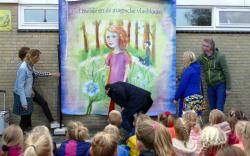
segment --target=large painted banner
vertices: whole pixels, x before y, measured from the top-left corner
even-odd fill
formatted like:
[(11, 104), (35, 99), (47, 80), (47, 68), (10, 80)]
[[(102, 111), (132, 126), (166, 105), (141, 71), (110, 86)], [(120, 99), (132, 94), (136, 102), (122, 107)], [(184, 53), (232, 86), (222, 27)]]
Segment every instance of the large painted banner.
[(0, 10), (0, 31), (10, 31), (12, 30), (11, 15), (11, 10)]
[(149, 112), (150, 115), (156, 115), (161, 112), (168, 111), (175, 113), (176, 109), (174, 104), (172, 103), (175, 90), (175, 75), (176, 71), (175, 58), (175, 0), (158, 1), (154, 0), (94, 0), (70, 1), (60, 0), (60, 58), (61, 80), (61, 96), (62, 112), (65, 114), (79, 115), (90, 114), (107, 114), (110, 100), (106, 95), (104, 88), (105, 84), (120, 81), (125, 81), (147, 90), (151, 92), (154, 103)]

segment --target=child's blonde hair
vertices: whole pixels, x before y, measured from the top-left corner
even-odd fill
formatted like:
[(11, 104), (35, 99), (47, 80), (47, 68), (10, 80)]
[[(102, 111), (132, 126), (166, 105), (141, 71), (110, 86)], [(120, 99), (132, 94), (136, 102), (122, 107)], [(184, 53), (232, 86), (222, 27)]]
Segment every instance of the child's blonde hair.
[(170, 112), (164, 112), (160, 114), (159, 114), (158, 118), (158, 122), (162, 123), (165, 127), (173, 127), (174, 126), (175, 118)]
[(80, 140), (84, 140), (88, 139), (89, 136), (88, 131), (88, 130), (81, 122), (77, 121), (70, 121), (67, 125), (68, 132), (67, 133), (69, 139)]
[(202, 131), (201, 136), (201, 143), (203, 147), (214, 146), (218, 146), (225, 145), (227, 142), (227, 137), (225, 132), (224, 132), (220, 129), (216, 127), (210, 126), (205, 127)]
[(46, 126), (42, 125), (43, 126), (37, 126), (33, 128), (31, 132), (34, 133), (44, 134), (47, 135), (51, 135), (49, 130)]
[(183, 121), (179, 118), (179, 119), (176, 120), (174, 127), (176, 135), (176, 137), (177, 139), (182, 141), (184, 142), (184, 146), (187, 147), (187, 143), (189, 140), (189, 134), (188, 130), (185, 126)]
[(216, 154), (216, 156), (246, 156), (246, 155), (240, 148), (233, 146), (228, 146), (221, 148)]
[(191, 129), (198, 125), (199, 128), (200, 126), (200, 124), (198, 122), (198, 117), (195, 111), (186, 111), (185, 113), (184, 111), (182, 118), (186, 127), (188, 131), (188, 135), (190, 133)]
[(148, 149), (153, 149), (156, 153), (156, 155), (161, 156), (171, 156), (175, 155), (174, 149), (173, 149), (171, 137), (166, 127), (159, 123), (155, 121), (151, 120), (146, 120), (138, 124), (136, 130), (136, 136), (138, 140), (142, 142), (144, 146)]
[(134, 125), (136, 128), (138, 124), (142, 122), (147, 120), (151, 120), (151, 119), (148, 115), (140, 113), (135, 119), (134, 121)]
[[(25, 148), (24, 156), (53, 156), (53, 144), (51, 135), (48, 132), (44, 127), (46, 126), (39, 126), (36, 128), (34, 128), (28, 136), (25, 142), (26, 150)], [(46, 131), (41, 131), (44, 130)]]
[[(13, 125), (11, 125), (5, 129), (2, 135), (2, 144), (3, 148), (5, 147), (9, 147), (11, 146), (20, 145), (22, 148), (23, 146), (23, 140), (24, 142), (23, 132), (21, 128), (17, 125), (11, 124)], [(8, 155), (8, 151), (4, 151), (3, 149), (3, 156), (7, 156)]]
[(94, 136), (91, 144), (91, 148), (90, 150), (91, 156), (112, 156), (116, 154), (117, 153), (118, 141), (114, 135), (104, 132), (99, 132)]
[(185, 51), (183, 54), (183, 59), (185, 60), (184, 63), (184, 67), (187, 67), (191, 64), (196, 61), (196, 56), (194, 52), (190, 51)]
[(225, 132), (224, 132), (220, 129), (216, 127), (211, 126), (207, 126), (202, 130), (201, 137), (202, 153), (205, 155), (215, 155), (219, 149), (225, 146), (226, 146), (227, 142), (227, 136)]
[(209, 121), (210, 125), (213, 125), (221, 123), (227, 120), (224, 119), (226, 118), (225, 114), (221, 111), (217, 109), (215, 109), (211, 111), (209, 115)]
[(110, 25), (112, 26), (110, 26), (105, 30), (104, 35), (104, 41), (107, 47), (111, 48), (107, 43), (106, 38), (106, 34), (109, 30), (109, 32), (114, 32), (118, 34), (119, 42), (119, 46), (121, 49), (125, 49), (128, 43), (128, 38), (127, 34), (125, 30), (122, 26)]
[(109, 123), (118, 127), (121, 125), (122, 121), (122, 117), (120, 112), (116, 110), (113, 110), (109, 113), (108, 120)]
[(235, 133), (237, 137), (241, 140), (243, 139), (242, 136), (243, 138), (243, 133), (245, 129), (245, 127), (247, 123), (247, 121), (238, 121), (235, 126)]
[(119, 129), (115, 126), (111, 124), (107, 125), (104, 129), (104, 133), (105, 132), (115, 136), (117, 138), (115, 139), (119, 141), (120, 139), (120, 133)]
[(248, 155), (250, 152), (250, 122), (246, 122), (246, 126), (245, 124), (243, 133), (242, 137), (243, 135), (242, 139), (243, 137), (242, 141), (243, 139), (243, 143), (245, 150), (245, 151)]

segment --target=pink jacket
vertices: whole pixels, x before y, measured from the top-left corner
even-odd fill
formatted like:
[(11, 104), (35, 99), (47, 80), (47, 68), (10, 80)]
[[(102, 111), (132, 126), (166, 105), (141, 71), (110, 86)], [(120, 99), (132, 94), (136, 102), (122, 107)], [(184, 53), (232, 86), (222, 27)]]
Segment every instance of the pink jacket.
[[(8, 152), (8, 156), (21, 156), (23, 151), (21, 146), (20, 145), (17, 145), (8, 147), (9, 148)], [(2, 154), (3, 152), (1, 149), (0, 153)]]
[(226, 121), (223, 122), (218, 124), (213, 125), (218, 128), (219, 128), (226, 133), (227, 136), (230, 134), (231, 130), (229, 123)]
[(200, 152), (202, 147), (201, 143), (200, 139), (201, 141), (201, 133), (200, 132), (196, 133), (192, 128), (191, 130), (189, 139), (193, 141), (194, 141), (197, 146), (196, 153), (196, 155), (199, 155)]
[(228, 136), (228, 143), (229, 145), (238, 144), (239, 142), (239, 140), (235, 133), (236, 132), (231, 131)]
[(194, 141), (190, 140), (187, 143), (186, 147), (184, 146), (184, 142), (175, 138), (173, 140), (172, 138), (173, 146), (174, 148), (177, 156), (194, 156), (198, 155), (196, 154), (197, 146)]

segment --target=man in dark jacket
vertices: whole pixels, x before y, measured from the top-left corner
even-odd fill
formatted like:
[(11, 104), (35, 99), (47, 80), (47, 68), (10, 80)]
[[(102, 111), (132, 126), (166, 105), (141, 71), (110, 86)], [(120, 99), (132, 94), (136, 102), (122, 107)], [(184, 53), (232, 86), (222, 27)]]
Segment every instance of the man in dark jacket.
[(136, 113), (147, 113), (147, 112), (150, 108), (151, 107), (153, 102), (151, 98), (151, 93), (145, 90), (128, 83), (120, 81), (112, 84), (107, 84), (105, 87), (106, 93), (114, 102), (122, 108), (122, 113), (121, 111), (123, 121), (122, 123), (122, 127), (128, 131), (130, 133), (132, 133), (133, 129), (133, 124), (134, 116), (132, 116)]
[(204, 39), (202, 45), (203, 54), (199, 55), (198, 62), (202, 65), (202, 69), (205, 75), (205, 79), (207, 83), (208, 87), (208, 97), (210, 108), (210, 110), (214, 109), (218, 109), (222, 111), (224, 110), (224, 106), (226, 98), (227, 97), (225, 96), (230, 94), (231, 86), (231, 82), (230, 73), (226, 59), (224, 55), (220, 53), (216, 48), (215, 50), (215, 44), (213, 40), (211, 39)]

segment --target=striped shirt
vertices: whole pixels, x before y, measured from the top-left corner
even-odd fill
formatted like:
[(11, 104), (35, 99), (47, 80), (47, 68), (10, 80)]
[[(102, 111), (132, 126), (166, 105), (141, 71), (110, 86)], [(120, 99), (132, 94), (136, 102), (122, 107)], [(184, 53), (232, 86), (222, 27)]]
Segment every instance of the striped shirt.
[(33, 70), (34, 76), (35, 78), (40, 77), (46, 77), (51, 76), (50, 72), (43, 72), (35, 70), (34, 66), (33, 65)]

